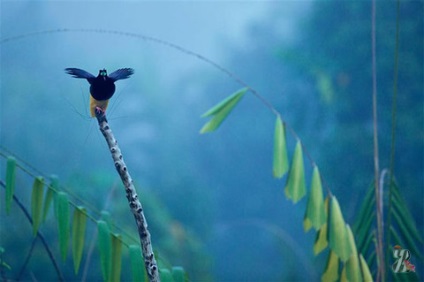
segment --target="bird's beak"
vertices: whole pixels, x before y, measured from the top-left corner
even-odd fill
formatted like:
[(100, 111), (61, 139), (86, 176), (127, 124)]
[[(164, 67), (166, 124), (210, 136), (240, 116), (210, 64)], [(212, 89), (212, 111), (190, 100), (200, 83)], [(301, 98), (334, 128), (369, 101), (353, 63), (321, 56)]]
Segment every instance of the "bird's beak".
[(104, 82), (106, 79), (106, 77), (104, 75), (103, 78)]

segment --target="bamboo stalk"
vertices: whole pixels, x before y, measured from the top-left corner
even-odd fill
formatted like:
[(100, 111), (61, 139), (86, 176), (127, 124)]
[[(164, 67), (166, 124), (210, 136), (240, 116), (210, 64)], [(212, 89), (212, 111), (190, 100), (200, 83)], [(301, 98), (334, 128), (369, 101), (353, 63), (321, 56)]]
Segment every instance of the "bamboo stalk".
[(160, 281), (157, 264), (154, 255), (151, 242), (151, 237), (148, 228), (147, 222), (133, 182), (123, 158), (121, 151), (108, 123), (104, 112), (96, 110), (96, 117), (101, 131), (108, 145), (117, 171), (120, 176), (125, 188), (126, 195), (130, 209), (134, 216), (139, 234), (140, 242), (146, 270), (149, 281), (152, 282)]

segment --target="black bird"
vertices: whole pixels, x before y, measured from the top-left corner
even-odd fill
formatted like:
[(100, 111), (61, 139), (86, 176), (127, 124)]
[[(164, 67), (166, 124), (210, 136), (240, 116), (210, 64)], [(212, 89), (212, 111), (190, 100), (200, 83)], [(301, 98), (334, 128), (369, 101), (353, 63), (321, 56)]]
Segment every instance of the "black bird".
[(90, 112), (92, 117), (96, 117), (95, 116), (96, 111), (100, 111), (104, 113), (107, 108), (109, 100), (113, 95), (116, 89), (115, 85), (115, 81), (129, 78), (134, 72), (134, 70), (130, 68), (119, 69), (113, 72), (108, 76), (106, 70), (104, 69), (99, 70), (99, 73), (97, 77), (88, 72), (81, 69), (75, 68), (66, 68), (65, 71), (69, 74), (76, 78), (82, 78), (87, 79), (90, 85)]

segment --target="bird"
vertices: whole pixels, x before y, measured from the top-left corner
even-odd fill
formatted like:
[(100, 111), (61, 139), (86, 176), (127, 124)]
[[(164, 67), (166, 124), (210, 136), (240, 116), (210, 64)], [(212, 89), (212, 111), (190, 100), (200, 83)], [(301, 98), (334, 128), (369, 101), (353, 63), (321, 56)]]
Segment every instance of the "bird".
[(100, 69), (97, 77), (90, 73), (84, 70), (76, 68), (66, 68), (65, 72), (75, 78), (80, 78), (87, 79), (90, 85), (90, 111), (91, 117), (96, 117), (96, 112), (101, 113), (104, 115), (108, 105), (110, 99), (115, 92), (116, 88), (115, 83), (116, 81), (129, 78), (134, 72), (134, 70), (130, 68), (125, 68), (119, 69), (113, 72), (108, 75), (106, 69)]

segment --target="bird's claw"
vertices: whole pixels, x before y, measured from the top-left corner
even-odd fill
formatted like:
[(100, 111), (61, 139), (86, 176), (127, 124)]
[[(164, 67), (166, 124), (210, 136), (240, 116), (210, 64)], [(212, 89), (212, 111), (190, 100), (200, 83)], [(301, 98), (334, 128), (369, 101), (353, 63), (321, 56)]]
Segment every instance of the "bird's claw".
[(105, 111), (101, 108), (96, 106), (95, 109), (95, 114), (98, 115), (104, 116), (105, 115)]

